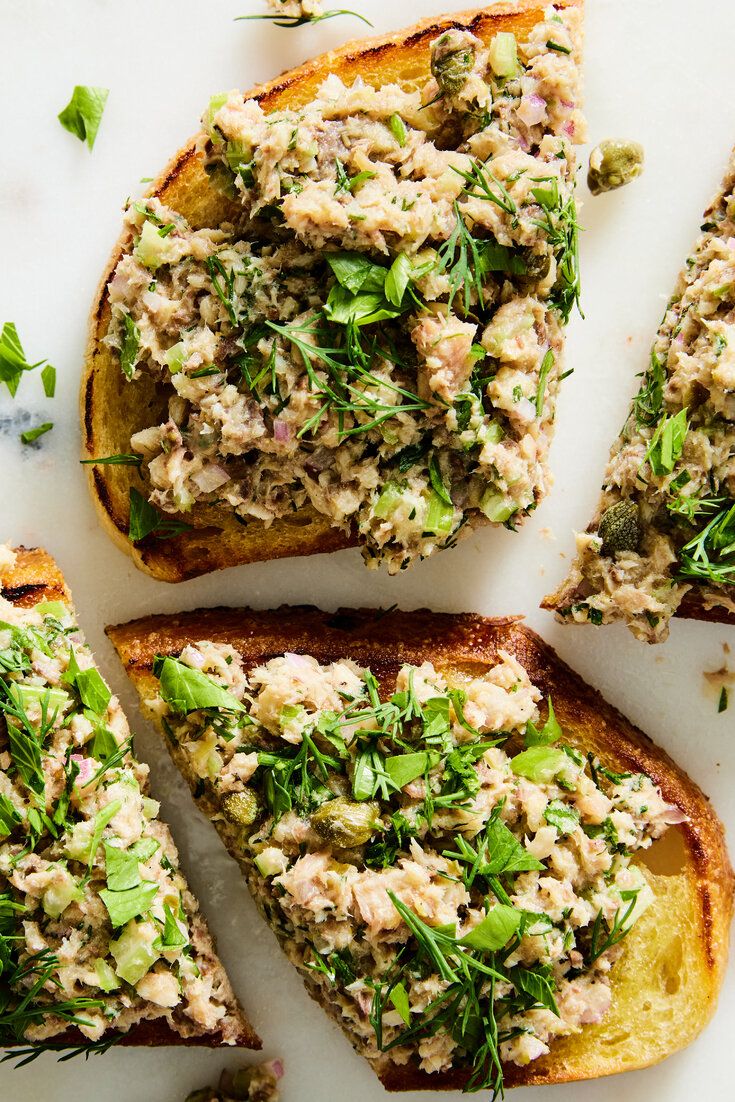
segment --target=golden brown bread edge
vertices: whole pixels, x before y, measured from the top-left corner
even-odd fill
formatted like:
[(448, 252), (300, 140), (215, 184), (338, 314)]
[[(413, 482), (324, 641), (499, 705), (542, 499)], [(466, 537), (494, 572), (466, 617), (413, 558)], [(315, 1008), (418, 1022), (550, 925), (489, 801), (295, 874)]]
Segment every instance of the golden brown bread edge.
[[(555, 1042), (549, 1055), (524, 1068), (506, 1067), (506, 1086), (561, 1083), (648, 1065), (692, 1041), (712, 1014), (726, 965), (733, 894), (733, 873), (725, 845), (723, 828), (702, 791), (668, 756), (560, 660), (551, 647), (514, 617), (487, 619), (474, 614), (452, 615), (424, 611), (379, 613), (363, 609), (325, 613), (307, 605), (263, 612), (246, 609), (215, 608), (171, 616), (152, 616), (106, 629), (141, 697), (156, 689), (151, 667), (156, 654), (178, 655), (186, 644), (206, 639), (236, 647), (247, 668), (288, 651), (310, 653), (323, 663), (347, 656), (372, 668), (384, 689), (392, 684), (401, 664), (431, 661), (440, 668), (477, 673), (497, 660), (499, 650), (507, 650), (520, 661), (544, 696), (552, 693), (555, 710), (569, 743), (600, 754), (617, 769), (646, 772), (659, 785), (665, 798), (686, 812), (688, 821), (668, 833), (676, 837), (694, 919), (699, 979), (698, 1000), (672, 1048), (621, 1068), (604, 1065), (595, 1049), (594, 1027), (584, 1027), (589, 1040), (586, 1052), (575, 1037)], [(430, 1075), (412, 1067), (388, 1067), (378, 1070), (383, 1083), (389, 1090), (452, 1089), (463, 1086), (468, 1076), (460, 1070)]]
[[(119, 548), (129, 554), (140, 569), (164, 581), (175, 582), (234, 565), (283, 557), (327, 552), (356, 545), (355, 536), (332, 527), (327, 518), (307, 506), (267, 527), (254, 521), (245, 526), (236, 521), (231, 510), (198, 505), (184, 518), (195, 528), (163, 542), (150, 536), (134, 546), (128, 539), (129, 488), (145, 489), (136, 468), (121, 466), (91, 466), (87, 468), (91, 492), (102, 524)], [(448, 27), (462, 27), (486, 41), (502, 29), (521, 35), (542, 18), (546, 6), (536, 0), (502, 0), (488, 9), (461, 12), (441, 18), (430, 18), (393, 34), (350, 42), (248, 92), (267, 110), (300, 106), (310, 100), (328, 72), (350, 83), (357, 77), (377, 85), (396, 80), (407, 86), (421, 84), (427, 77), (430, 41)], [(163, 391), (145, 376), (131, 385), (124, 380), (116, 353), (102, 342), (111, 320), (106, 286), (128, 242), (124, 233), (115, 247), (100, 284), (90, 318), (89, 335), (80, 395), (84, 459), (129, 452), (132, 433), (158, 421), (167, 404)], [(210, 185), (194, 138), (175, 156), (155, 182), (150, 193), (185, 216), (196, 227), (215, 225), (238, 216), (239, 206), (215, 191)], [(557, 9), (583, 8), (584, 0), (555, 0)]]
[[(29, 608), (42, 601), (60, 600), (71, 603), (72, 598), (61, 571), (54, 559), (43, 548), (14, 548), (16, 559), (14, 566), (0, 572), (0, 596), (18, 607)], [(232, 1047), (255, 1050), (263, 1048), (261, 1040), (240, 1008), (243, 1024), (243, 1030), (235, 1046), (225, 1045), (222, 1035), (216, 1032), (205, 1035), (181, 1036), (162, 1018), (142, 1022), (121, 1035), (115, 1045), (143, 1047), (165, 1046)], [(76, 1029), (68, 1029), (51, 1040), (54, 1048), (82, 1047), (90, 1042)], [(212, 938), (202, 914), (198, 912), (195, 921), (200, 924), (207, 936)]]

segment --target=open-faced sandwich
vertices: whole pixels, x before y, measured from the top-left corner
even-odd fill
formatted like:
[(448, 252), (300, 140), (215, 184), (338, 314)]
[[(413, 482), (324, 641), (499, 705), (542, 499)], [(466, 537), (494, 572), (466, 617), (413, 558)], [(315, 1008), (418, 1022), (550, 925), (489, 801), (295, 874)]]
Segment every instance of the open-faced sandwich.
[(11, 1058), (29, 1059), (46, 1050), (103, 1051), (112, 1044), (164, 1045), (187, 1044), (260, 1047), (260, 1042), (236, 1000), (204, 920), (180, 870), (176, 848), (148, 790), (148, 769), (135, 758), (126, 718), (97, 669), (76, 622), (70, 594), (55, 563), (44, 551), (0, 547), (0, 1047), (11, 1047)]
[(598, 624), (623, 621), (638, 638), (653, 643), (666, 640), (673, 615), (735, 624), (735, 157), (733, 153), (721, 189), (705, 213), (700, 236), (683, 269), (653, 345), (650, 362), (621, 433), (612, 449), (597, 510), (586, 531), (577, 537), (577, 557), (565, 581), (543, 603), (564, 621)]
[(132, 203), (94, 310), (82, 397), (84, 452), (97, 505), (109, 531), (143, 569), (171, 582), (237, 563), (360, 545), (367, 563), (398, 571), (485, 522), (514, 528), (534, 509), (550, 485), (548, 455), (562, 364), (563, 330), (579, 294), (573, 145), (584, 137), (580, 103), (581, 0), (518, 0), (421, 24), (405, 32), (344, 47), (250, 92), (216, 96), (205, 115), (203, 132), (173, 160), (146, 199)]
[(518, 621), (427, 613), (320, 612), (296, 607), (273, 612), (222, 609), (147, 618), (107, 631), (197, 801), (243, 869), (257, 903), (304, 982), (390, 1089), (469, 1088), (572, 1081), (650, 1065), (690, 1042), (712, 1014), (726, 963), (733, 880), (720, 823), (699, 788)]

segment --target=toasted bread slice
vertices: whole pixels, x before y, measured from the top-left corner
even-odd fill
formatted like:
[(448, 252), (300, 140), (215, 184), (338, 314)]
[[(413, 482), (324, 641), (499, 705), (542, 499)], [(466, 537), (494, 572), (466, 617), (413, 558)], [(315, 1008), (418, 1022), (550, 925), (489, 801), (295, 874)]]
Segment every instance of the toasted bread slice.
[[(183, 1000), (171, 1009), (146, 998), (131, 985), (125, 994), (134, 1012), (124, 1023), (124, 1028), (105, 1027), (100, 1043), (146, 1046), (179, 1045), (261, 1047), (260, 1040), (237, 1001), (214, 946), (207, 924), (178, 867), (178, 854), (167, 827), (158, 820), (153, 828), (158, 850), (170, 865), (186, 924), (193, 962), (197, 965), (205, 983), (211, 982), (211, 1003), (202, 992), (202, 1006), (213, 1012), (210, 1020), (186, 1014)], [(1, 620), (8, 616), (6, 601), (19, 609), (31, 610), (41, 602), (61, 602), (74, 618), (71, 596), (56, 562), (41, 548), (17, 548), (14, 563), (4, 547), (0, 572)], [(44, 1027), (41, 1036), (36, 1032), (20, 1038), (4, 1025), (5, 1010), (13, 1006), (14, 989), (7, 986), (8, 967), (4, 969), (3, 1011), (0, 1015), (0, 1045), (10, 1047), (27, 1042), (31, 1049), (40, 1044), (44, 1050), (84, 1049), (94, 1043), (76, 1027), (65, 1028), (64, 1019), (54, 1016), (54, 1007), (69, 996), (60, 984), (56, 997), (51, 982), (47, 982), (43, 1015), (35, 1020)], [(85, 871), (85, 861), (80, 865), (65, 848), (74, 826), (81, 823), (72, 810), (60, 828), (55, 850), (49, 834), (43, 832), (31, 858), (37, 862), (30, 872), (42, 870), (63, 855), (60, 867), (68, 867), (77, 881)], [(145, 777), (129, 748), (123, 746), (129, 730), (113, 696), (104, 714), (114, 727), (121, 754), (119, 765), (140, 783), (142, 795), (146, 797)], [(0, 775), (3, 799), (11, 798), (15, 804), (23, 791), (15, 756), (7, 754), (8, 738), (3, 709), (0, 731), (3, 756), (16, 763)], [(76, 991), (84, 990), (86, 998), (115, 998), (89, 987), (90, 962), (81, 942), (73, 959), (87, 979), (78, 978)], [(120, 934), (120, 927), (113, 931), (98, 898), (95, 899), (94, 937), (113, 937)], [(0, 823), (3, 846), (18, 857), (24, 827), (15, 825), (10, 836)], [(74, 747), (76, 761), (95, 770), (101, 763), (92, 760), (95, 754), (79, 742)], [(47, 936), (49, 951), (60, 951), (61, 938), (67, 939), (72, 924), (61, 931), (53, 929)], [(17, 895), (5, 896), (11, 885), (22, 893), (14, 878), (0, 874), (0, 896), (17, 899)], [(106, 991), (123, 987), (107, 964), (104, 974)], [(33, 924), (47, 922), (37, 900), (29, 913)], [(98, 847), (112, 838), (111, 829), (100, 829)], [(73, 637), (75, 653), (81, 657), (83, 644), (76, 630)], [(95, 876), (90, 863), (91, 893), (96, 897)], [(59, 605), (48, 610), (48, 615), (60, 616)], [(37, 673), (44, 668), (43, 661), (35, 666)], [(63, 912), (71, 923), (70, 909)], [(52, 736), (46, 733), (46, 747)], [(3, 935), (10, 932), (4, 924)], [(84, 1021), (83, 1009), (78, 1016)]]
[[(260, 521), (238, 522), (232, 509), (198, 503), (182, 519), (193, 528), (163, 541), (151, 535), (134, 544), (128, 538), (130, 489), (145, 491), (145, 484), (134, 466), (88, 466), (91, 493), (103, 524), (118, 546), (132, 557), (139, 568), (162, 580), (176, 582), (215, 570), (249, 562), (332, 551), (357, 544), (355, 536), (331, 525), (328, 518), (307, 505), (267, 526)], [(486, 9), (424, 20), (411, 28), (380, 37), (350, 42), (250, 91), (247, 97), (256, 99), (267, 112), (308, 104), (328, 74), (334, 74), (350, 85), (357, 77), (377, 87), (394, 81), (407, 89), (422, 86), (429, 70), (430, 43), (447, 28), (464, 28), (487, 43), (498, 31), (509, 31), (521, 39), (543, 17), (547, 7), (536, 0), (501, 0)], [(116, 351), (104, 342), (112, 318), (107, 287), (118, 261), (130, 247), (129, 234), (124, 234), (116, 245), (99, 287), (92, 312), (81, 394), (84, 460), (129, 453), (132, 434), (167, 417), (167, 396), (147, 374), (127, 386)], [(204, 170), (204, 157), (198, 150), (199, 134), (174, 156), (149, 193), (185, 217), (193, 228), (214, 227), (242, 216), (240, 206), (214, 189)], [(583, 0), (555, 0), (554, 8), (568, 10), (576, 63), (581, 61)], [(554, 402), (557, 372), (549, 382), (548, 403)]]
[[(731, 304), (726, 291), (727, 271), (733, 271), (729, 255), (735, 220), (735, 150), (719, 190), (704, 213), (700, 235), (681, 273), (654, 342), (651, 360), (621, 434), (612, 446), (597, 509), (585, 532), (577, 537), (578, 554), (562, 584), (544, 599), (542, 607), (555, 611), (561, 622), (604, 623), (624, 621), (637, 637), (652, 643), (666, 640), (670, 616), (735, 625), (735, 579), (732, 562), (735, 504), (731, 486), (730, 463), (735, 440), (735, 400), (727, 334), (732, 337)], [(631, 508), (638, 522), (637, 538), (619, 549), (606, 547), (604, 514), (619, 508)], [(687, 419), (684, 436), (674, 442), (671, 456), (654, 461), (657, 433), (674, 426), (676, 417)], [(718, 534), (695, 549), (694, 544), (711, 524), (719, 525)], [(703, 498), (701, 508), (692, 504)]]
[[(563, 663), (548, 645), (515, 618), (485, 619), (475, 615), (441, 615), (424, 610), (408, 613), (347, 609), (331, 615), (306, 606), (268, 612), (228, 609), (201, 610), (175, 616), (153, 616), (106, 629), (152, 720), (161, 730), (159, 684), (152, 671), (155, 656), (179, 656), (184, 648), (203, 640), (233, 648), (241, 655), (245, 672), (283, 653), (307, 654), (324, 664), (347, 658), (374, 671), (383, 698), (392, 692), (401, 665), (430, 662), (450, 680), (480, 676), (509, 654), (520, 663), (542, 695), (552, 694), (555, 711), (569, 745), (598, 756), (612, 770), (648, 774), (667, 802), (681, 810), (684, 821), (642, 854), (643, 867), (655, 899), (623, 942), (622, 956), (613, 967), (611, 1006), (603, 1021), (551, 1043), (550, 1052), (524, 1067), (505, 1066), (505, 1085), (562, 1083), (646, 1067), (690, 1043), (711, 1017), (726, 965), (734, 879), (725, 846), (723, 828), (702, 792), (666, 755)], [(173, 738), (166, 739), (170, 754), (191, 786), (201, 811), (215, 824), (231, 854), (240, 862), (255, 898), (263, 906), (263, 880), (242, 843), (242, 835), (224, 817), (212, 784), (193, 774), (190, 757)], [(379, 1055), (372, 1062), (385, 1087), (392, 1090), (449, 1089), (467, 1084), (467, 1071), (457, 1068), (427, 1074), (412, 1060), (400, 1066)], [(323, 995), (308, 968), (301, 970), (308, 989), (342, 1025), (338, 1008)]]

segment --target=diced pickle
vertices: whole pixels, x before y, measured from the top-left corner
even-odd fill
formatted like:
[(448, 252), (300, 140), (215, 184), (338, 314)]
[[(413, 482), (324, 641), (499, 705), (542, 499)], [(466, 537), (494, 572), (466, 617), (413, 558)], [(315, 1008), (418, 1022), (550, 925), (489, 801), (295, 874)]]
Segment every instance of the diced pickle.
[(261, 813), (261, 805), (258, 796), (250, 788), (245, 791), (228, 795), (223, 801), (223, 809), (226, 819), (230, 822), (239, 826), (250, 826), (257, 820)]
[(311, 816), (311, 825), (315, 832), (327, 842), (339, 848), (353, 848), (365, 844), (375, 832), (379, 806), (373, 802), (356, 802), (343, 797), (338, 797), (320, 806)]

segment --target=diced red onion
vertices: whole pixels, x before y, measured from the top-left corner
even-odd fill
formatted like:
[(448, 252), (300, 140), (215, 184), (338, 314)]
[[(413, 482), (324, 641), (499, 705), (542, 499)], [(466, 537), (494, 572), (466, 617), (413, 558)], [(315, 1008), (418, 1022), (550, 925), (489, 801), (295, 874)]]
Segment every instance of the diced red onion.
[(214, 491), (229, 481), (229, 475), (223, 468), (215, 464), (209, 464), (191, 477), (202, 492), (207, 493)]
[(517, 114), (520, 119), (525, 125), (530, 127), (539, 123), (543, 120), (546, 114), (546, 102), (543, 97), (535, 93), (527, 95), (523, 95), (521, 99)]
[(291, 438), (292, 432), (290, 424), (282, 419), (276, 418), (273, 425), (274, 431), (274, 439), (280, 443), (287, 443)]
[(95, 760), (79, 754), (73, 754), (71, 758), (79, 767), (79, 773), (77, 779), (77, 784), (81, 786), (85, 784), (91, 779), (95, 772)]

